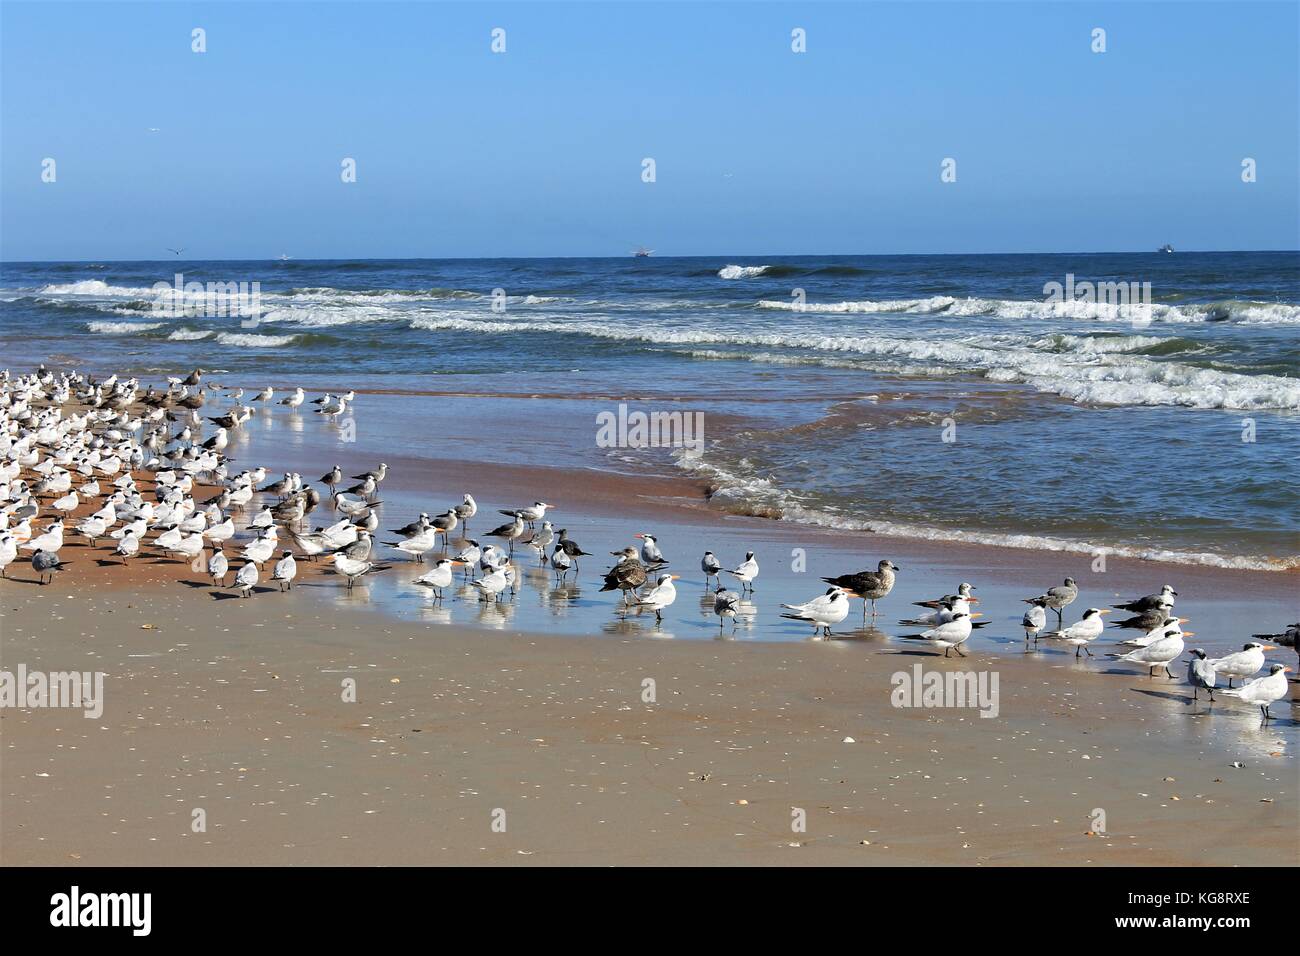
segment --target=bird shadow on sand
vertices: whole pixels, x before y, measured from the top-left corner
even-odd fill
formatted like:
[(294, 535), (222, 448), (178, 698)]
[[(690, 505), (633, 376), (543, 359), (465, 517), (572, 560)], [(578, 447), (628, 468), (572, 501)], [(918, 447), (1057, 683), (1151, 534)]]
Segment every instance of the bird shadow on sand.
[[(1155, 689), (1137, 688), (1132, 688), (1132, 691), (1141, 695), (1157, 699), (1166, 700), (1188, 705), (1194, 702), (1189, 692), (1179, 693)], [(1208, 699), (1202, 697), (1198, 703), (1203, 705), (1209, 703)]]
[[(245, 600), (243, 594), (233, 589), (229, 589), (224, 591), (216, 590), (212, 591), (212, 598), (218, 601), (229, 600), (233, 599), (238, 600)], [(251, 589), (252, 594), (276, 593), (277, 589), (268, 587), (255, 587)]]

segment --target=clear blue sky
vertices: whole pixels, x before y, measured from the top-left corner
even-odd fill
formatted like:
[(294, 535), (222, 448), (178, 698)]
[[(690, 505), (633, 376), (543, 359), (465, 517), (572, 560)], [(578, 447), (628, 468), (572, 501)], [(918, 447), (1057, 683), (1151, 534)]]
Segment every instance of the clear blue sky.
[[(643, 243), (664, 255), (1146, 250), (1168, 240), (1180, 249), (1293, 249), (1298, 243), (1298, 20), (1296, 3), (640, 3), (6, 3), (0, 4), (0, 257), (7, 259), (154, 259), (179, 244), (194, 258), (620, 255)], [(1258, 183), (1242, 184), (1239, 164), (1248, 155), (1258, 162)], [(489, 32), (507, 29), (507, 54), (491, 54)], [(790, 30), (806, 28), (808, 53), (791, 53)], [(342, 158), (357, 159), (358, 183), (340, 182)], [(207, 30), (208, 53), (191, 53), (191, 28)], [(956, 184), (939, 182), (944, 157), (958, 160)], [(656, 159), (658, 182), (641, 183), (641, 158)], [(1092, 54), (1090, 32), (1105, 27), (1108, 53)], [(44, 157), (57, 160), (57, 184), (40, 182)]]

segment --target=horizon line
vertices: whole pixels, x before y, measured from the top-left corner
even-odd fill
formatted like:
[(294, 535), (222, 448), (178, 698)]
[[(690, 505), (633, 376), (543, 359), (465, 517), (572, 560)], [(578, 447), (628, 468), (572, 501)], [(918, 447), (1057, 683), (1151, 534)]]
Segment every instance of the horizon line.
[[(586, 259), (617, 260), (639, 258), (630, 252), (616, 255), (427, 256), (279, 258), (261, 258), (230, 256), (203, 258), (148, 259), (144, 258), (44, 259), (0, 259), (0, 265), (69, 265), (111, 263), (204, 262), (298, 262), (305, 263), (360, 262), (481, 261), (533, 261)], [(1291, 249), (1185, 249), (1167, 253), (1158, 248), (1139, 250), (1079, 250), (1064, 252), (947, 252), (925, 253), (729, 253), (680, 255), (653, 255), (644, 257), (658, 260), (744, 258), (873, 258), (1007, 256), (1060, 256), (1222, 254), (1269, 254), (1300, 253), (1298, 247)]]

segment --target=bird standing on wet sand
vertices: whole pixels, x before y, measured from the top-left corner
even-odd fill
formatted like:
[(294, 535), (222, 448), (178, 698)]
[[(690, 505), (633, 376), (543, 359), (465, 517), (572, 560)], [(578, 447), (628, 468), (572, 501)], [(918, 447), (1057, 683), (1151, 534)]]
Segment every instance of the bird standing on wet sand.
[(1274, 634), (1253, 634), (1254, 638), (1274, 642), (1279, 645), (1292, 648), (1300, 657), (1300, 622), (1289, 625), (1285, 632)]
[(713, 612), (719, 617), (719, 630), (723, 630), (723, 623), (728, 616), (733, 620), (733, 631), (735, 627), (740, 603), (740, 593), (729, 590), (722, 586), (715, 592)]
[(1265, 664), (1265, 652), (1277, 648), (1255, 642), (1250, 642), (1245, 644), (1241, 650), (1210, 661), (1217, 674), (1228, 679), (1228, 687), (1233, 688), (1233, 680), (1253, 677)]
[(1061, 641), (1076, 647), (1076, 658), (1080, 656), (1080, 651), (1092, 657), (1087, 645), (1102, 634), (1104, 627), (1103, 614), (1110, 613), (1110, 609), (1088, 608), (1080, 620), (1067, 628), (1041, 634), (1040, 638)]
[(866, 570), (833, 578), (821, 578), (824, 582), (841, 587), (849, 594), (864, 600), (864, 608), (863, 621), (867, 619), (866, 601), (870, 601), (872, 616), (876, 616), (876, 601), (885, 597), (892, 591), (896, 580), (896, 572), (900, 569), (891, 561), (884, 559), (879, 562), (876, 572)]
[(421, 576), (415, 579), (414, 583), (429, 587), (434, 591), (437, 600), (441, 600), (443, 596), (443, 589), (452, 586), (454, 574), (454, 566), (460, 562), (447, 558), (439, 558), (433, 568)]
[(679, 576), (664, 573), (659, 576), (656, 585), (652, 588), (640, 599), (633, 605), (639, 610), (651, 610), (655, 613), (656, 621), (662, 621), (662, 611), (675, 602), (677, 596), (674, 582)]
[(499, 513), (508, 516), (517, 516), (525, 521), (530, 528), (534, 526), (536, 521), (543, 519), (548, 509), (554, 509), (554, 506), (544, 502), (536, 501), (530, 506), (512, 510), (500, 510)]
[(139, 547), (139, 538), (128, 529), (118, 544), (114, 553), (122, 558), (122, 563), (125, 565), (128, 559), (138, 553)]
[(568, 537), (567, 529), (561, 528), (558, 533), (558, 539), (557, 546), (563, 549), (564, 553), (569, 557), (574, 559), (573, 563), (575, 570), (580, 570), (580, 565), (576, 558), (583, 556), (589, 556), (589, 553), (582, 550), (574, 540)]
[(753, 582), (759, 574), (759, 566), (753, 551), (747, 551), (745, 559), (733, 570), (724, 570), (724, 572), (733, 575), (741, 582), (742, 591), (753, 591)]
[(1289, 692), (1286, 674), (1290, 669), (1280, 664), (1272, 664), (1269, 675), (1249, 681), (1239, 688), (1220, 691), (1225, 696), (1230, 696), (1260, 706), (1264, 721), (1273, 719), (1268, 709), (1272, 703), (1287, 696)]
[(477, 512), (477, 504), (472, 495), (466, 493), (463, 497), (463, 503), (453, 506), (452, 510), (461, 522), (464, 531), (468, 531), (468, 523), (469, 519), (473, 518)]
[(552, 569), (560, 582), (563, 582), (573, 563), (561, 544), (557, 543), (554, 546), (551, 562)]
[(283, 591), (286, 587), (292, 590), (292, 582), (298, 572), (293, 552), (287, 549), (282, 552), (282, 557), (273, 567), (272, 580), (279, 583)]
[(219, 545), (214, 551), (207, 564), (207, 573), (213, 578), (214, 586), (224, 586), (224, 578), (228, 572), (229, 564), (228, 559)]
[(1139, 664), (1149, 669), (1149, 676), (1154, 677), (1158, 669), (1163, 668), (1168, 676), (1172, 678), (1173, 674), (1169, 669), (1168, 664), (1183, 654), (1185, 648), (1184, 639), (1185, 633), (1188, 637), (1195, 632), (1183, 632), (1170, 628), (1163, 637), (1144, 647), (1140, 647), (1123, 655), (1108, 655), (1123, 662)]
[(351, 590), (358, 579), (368, 574), (388, 570), (389, 566), (376, 564), (368, 560), (354, 560), (342, 554), (334, 554), (334, 569), (347, 578), (347, 588)]
[(667, 564), (657, 544), (657, 538), (653, 535), (646, 533), (639, 533), (633, 536), (642, 540), (640, 558), (646, 565)]
[(258, 572), (257, 565), (251, 561), (247, 561), (239, 570), (231, 587), (242, 592), (243, 597), (248, 598), (258, 582)]
[(1129, 611), (1137, 614), (1162, 608), (1166, 609), (1173, 608), (1178, 592), (1171, 586), (1167, 584), (1162, 586), (1161, 592), (1142, 597), (1126, 603), (1111, 605), (1116, 609)]
[(720, 590), (722, 586), (720, 578), (721, 564), (711, 551), (706, 551), (701, 561), (701, 569), (705, 575), (706, 592), (708, 590), (710, 577), (717, 578), (717, 585)]
[[(515, 512), (513, 521), (503, 525), (487, 533), (487, 537), (495, 537), (504, 539), (509, 542), (509, 552), (513, 554), (515, 542), (523, 533), (525, 526), (524, 518), (519, 514)], [(560, 536), (563, 538), (563, 531)]]
[[(1073, 577), (1066, 577), (1063, 585), (1050, 588), (1040, 596), (1047, 608), (1055, 611), (1058, 616), (1058, 629), (1063, 628), (1063, 609), (1075, 600), (1078, 595), (1078, 587)], [(1024, 603), (1034, 604), (1039, 598), (1024, 599)]]
[(838, 624), (844, 620), (849, 610), (849, 598), (842, 588), (832, 585), (825, 593), (805, 603), (796, 605), (784, 604), (780, 605), (796, 613), (782, 613), (780, 617), (812, 623), (815, 637), (820, 630), (826, 638), (832, 636), (831, 625)]
[(341, 468), (336, 464), (331, 471), (324, 475), (319, 479), (321, 483), (326, 485), (330, 490), (332, 495), (335, 491), (336, 487), (343, 479), (343, 474)]
[(1217, 678), (1214, 667), (1206, 658), (1206, 653), (1203, 649), (1197, 648), (1190, 652), (1191, 658), (1188, 663), (1187, 681), (1194, 687), (1194, 700), (1198, 699), (1199, 689), (1208, 689), (1210, 701), (1214, 702), (1214, 690)]
[(1032, 637), (1036, 644), (1040, 634), (1046, 623), (1046, 599), (1041, 597), (1031, 600), (1031, 606), (1022, 617), (1022, 626), (1025, 631), (1026, 644)]
[(647, 582), (647, 570), (644, 564), (638, 559), (636, 550), (630, 546), (618, 552), (612, 552), (618, 559), (616, 563), (605, 575), (601, 592), (618, 589), (626, 596), (629, 592), (633, 596), (639, 597), (637, 590)]
[(952, 620), (916, 635), (902, 635), (907, 639), (928, 641), (933, 647), (945, 649), (944, 657), (948, 657), (953, 649), (962, 657), (969, 656), (961, 650), (961, 646), (969, 638), (972, 631), (970, 615), (959, 613)]
[(71, 562), (61, 562), (56, 553), (38, 550), (32, 555), (31, 564), (33, 568), (37, 573), (40, 583), (44, 585), (52, 583), (55, 575), (64, 568), (69, 566)]

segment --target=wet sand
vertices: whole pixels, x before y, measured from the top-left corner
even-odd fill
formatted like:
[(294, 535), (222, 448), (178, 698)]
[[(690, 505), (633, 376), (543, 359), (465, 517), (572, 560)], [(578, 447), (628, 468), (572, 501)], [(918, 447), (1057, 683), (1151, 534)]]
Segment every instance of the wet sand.
[[(1087, 556), (939, 544), (817, 530), (718, 511), (691, 480), (399, 455), (377, 438), (339, 445), (308, 421), (290, 442), (282, 419), (238, 448), (239, 462), (296, 469), (313, 478), (337, 460), (350, 475), (386, 458), (385, 528), (475, 491), (483, 508), (475, 528), (490, 528), (495, 510), (545, 493), (592, 556), (577, 585), (560, 586), (524, 551), (521, 594), (497, 608), (458, 592), (440, 606), (410, 580), (426, 567), (401, 562), (349, 595), (339, 577), (305, 563), (295, 590), (241, 599), (213, 589), (185, 563), (144, 558), (123, 569), (73, 542), (60, 555), (74, 565), (46, 588), (17, 562), (0, 586), (0, 667), (105, 671), (106, 710), (98, 721), (69, 710), (0, 710), (0, 863), (20, 864), (487, 864), (1252, 865), (1300, 863), (1294, 703), (1278, 701), (1271, 725), (1238, 701), (1193, 705), (1179, 665), (1173, 681), (1100, 657), (1080, 660), (1047, 643), (1027, 653), (1019, 632), (1020, 599), (1074, 573), (1085, 592), (1071, 613), (1177, 583), (1195, 646), (1227, 651), (1256, 628), (1275, 629), (1296, 618), (1295, 575), (1110, 560), (1104, 573), (1091, 574)], [(818, 576), (859, 569), (886, 555), (905, 568), (879, 619), (863, 628), (857, 603), (838, 640), (810, 642), (807, 627), (778, 618), (776, 604), (817, 594)], [(595, 591), (606, 553), (651, 526), (681, 568), (680, 597), (663, 622), (617, 615), (612, 597)], [(969, 659), (943, 659), (896, 624), (914, 601), (951, 591), (959, 580), (975, 581), (990, 625), (971, 638)], [(999, 714), (892, 706), (892, 674), (926, 671), (997, 674)], [(729, 562), (753, 547), (763, 562), (751, 620), (720, 636), (694, 565), (706, 545)], [(356, 678), (356, 702), (342, 701), (342, 680)], [(207, 832), (190, 830), (195, 808), (206, 811)], [(807, 570), (792, 568), (793, 550), (805, 551)], [(643, 701), (644, 680), (654, 680), (655, 701)], [(1293, 651), (1269, 655), (1294, 667)]]

